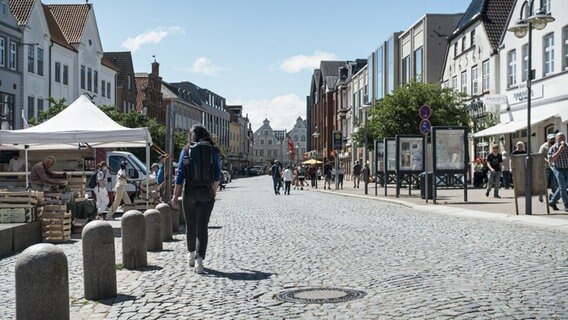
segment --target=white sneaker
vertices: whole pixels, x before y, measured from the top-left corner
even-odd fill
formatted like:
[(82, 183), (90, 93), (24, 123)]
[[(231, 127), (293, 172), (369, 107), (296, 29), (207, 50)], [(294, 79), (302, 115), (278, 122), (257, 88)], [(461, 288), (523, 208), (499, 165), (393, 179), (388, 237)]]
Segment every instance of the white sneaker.
[(198, 256), (195, 260), (196, 264), (195, 265), (195, 272), (198, 274), (204, 274), (203, 258), (199, 257)]
[(192, 267), (192, 269), (195, 265), (196, 254), (194, 250), (193, 252), (189, 252), (187, 256), (188, 260), (189, 267)]

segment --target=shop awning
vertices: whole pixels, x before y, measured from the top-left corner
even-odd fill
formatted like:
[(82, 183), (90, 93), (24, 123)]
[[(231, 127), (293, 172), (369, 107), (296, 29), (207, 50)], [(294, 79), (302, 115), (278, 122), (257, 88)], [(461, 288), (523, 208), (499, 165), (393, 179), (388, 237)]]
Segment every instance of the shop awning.
[[(526, 119), (504, 123), (500, 123), (496, 125), (473, 134), (473, 137), (477, 138), (482, 137), (513, 133), (526, 128), (527, 124)], [(547, 120), (555, 117), (555, 115), (549, 115), (545, 116), (535, 117), (531, 119), (531, 126), (538, 124)]]

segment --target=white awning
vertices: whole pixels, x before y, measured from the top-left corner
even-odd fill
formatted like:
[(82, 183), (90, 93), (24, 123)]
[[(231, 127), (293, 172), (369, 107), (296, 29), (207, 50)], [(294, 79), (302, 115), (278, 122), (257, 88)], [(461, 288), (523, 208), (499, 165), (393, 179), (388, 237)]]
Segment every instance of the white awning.
[[(496, 125), (473, 134), (473, 137), (477, 138), (482, 137), (513, 133), (526, 128), (527, 124), (526, 118), (525, 120), (521, 120), (513, 121), (505, 123), (500, 123)], [(545, 121), (551, 118), (555, 117), (555, 115), (547, 115), (545, 116), (535, 117), (531, 119), (531, 127), (537, 124)]]

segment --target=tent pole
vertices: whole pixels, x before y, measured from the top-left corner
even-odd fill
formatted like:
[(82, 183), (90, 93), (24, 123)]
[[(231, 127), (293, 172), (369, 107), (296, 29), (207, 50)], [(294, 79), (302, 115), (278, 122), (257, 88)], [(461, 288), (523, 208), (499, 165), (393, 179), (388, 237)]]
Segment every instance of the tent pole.
[(28, 146), (25, 146), (25, 169), (26, 173), (25, 178), (26, 176), (26, 182), (25, 189), (27, 190), (29, 186), (29, 173), (28, 156)]
[(147, 168), (146, 183), (146, 210), (150, 209), (149, 208), (149, 171), (148, 171), (150, 168), (150, 145), (151, 144), (147, 143), (146, 150), (146, 164)]

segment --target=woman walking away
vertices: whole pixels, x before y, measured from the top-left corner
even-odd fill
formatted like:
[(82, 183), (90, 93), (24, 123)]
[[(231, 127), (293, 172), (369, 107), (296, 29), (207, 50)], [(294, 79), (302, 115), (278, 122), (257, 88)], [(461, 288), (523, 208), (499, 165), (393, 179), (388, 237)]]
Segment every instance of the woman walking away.
[(122, 200), (126, 204), (131, 204), (131, 201), (126, 191), (126, 187), (128, 179), (127, 178), (127, 167), (125, 162), (120, 163), (120, 169), (117, 174), (117, 181), (115, 187), (115, 196), (114, 201), (107, 215), (107, 220), (113, 220), (113, 216), (115, 212), (118, 208)]
[(290, 190), (292, 179), (292, 175), (293, 175), (289, 164), (284, 171), (283, 174), (283, 178), (285, 185), (284, 195), (285, 194), (290, 195)]
[(186, 235), (188, 254), (188, 263), (190, 267), (195, 267), (195, 272), (199, 274), (205, 273), (203, 264), (208, 243), (208, 225), (214, 205), (221, 174), (221, 169), (219, 159), (219, 149), (214, 143), (210, 134), (204, 126), (197, 124), (191, 128), (188, 139), (188, 144), (182, 151), (179, 159), (176, 178), (176, 182), (171, 202), (174, 208), (178, 208), (178, 199), (183, 190), (182, 204), (186, 222)]

